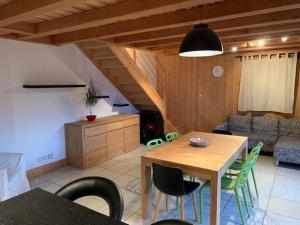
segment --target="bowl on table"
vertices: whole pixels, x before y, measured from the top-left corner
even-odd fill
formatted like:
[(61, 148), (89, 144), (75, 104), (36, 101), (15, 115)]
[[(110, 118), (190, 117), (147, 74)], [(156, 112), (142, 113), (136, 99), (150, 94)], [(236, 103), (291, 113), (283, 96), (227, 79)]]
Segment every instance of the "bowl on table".
[(197, 147), (207, 147), (208, 145), (208, 139), (197, 137), (192, 137), (191, 139), (190, 137), (190, 141), (189, 139), (191, 145)]

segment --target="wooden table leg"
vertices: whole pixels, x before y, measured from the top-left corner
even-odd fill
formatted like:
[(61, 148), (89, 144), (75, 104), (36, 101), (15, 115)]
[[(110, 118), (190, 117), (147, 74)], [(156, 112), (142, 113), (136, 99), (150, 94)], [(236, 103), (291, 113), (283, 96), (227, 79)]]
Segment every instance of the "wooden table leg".
[(220, 218), (221, 212), (220, 214), (221, 195), (221, 175), (217, 174), (214, 174), (211, 180), (211, 198), (210, 221), (210, 225), (220, 225)]
[(141, 199), (142, 217), (143, 219), (147, 219), (152, 209), (151, 200), (151, 189), (152, 185), (151, 178), (151, 167), (145, 165), (142, 159), (141, 172)]

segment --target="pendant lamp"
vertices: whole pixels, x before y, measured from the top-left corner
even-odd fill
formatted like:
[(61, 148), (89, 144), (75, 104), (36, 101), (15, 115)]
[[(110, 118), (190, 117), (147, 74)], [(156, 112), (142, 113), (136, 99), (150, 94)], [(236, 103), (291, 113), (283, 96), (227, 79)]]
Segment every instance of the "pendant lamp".
[(218, 55), (223, 54), (223, 47), (221, 42), (216, 33), (210, 29), (208, 27), (206, 24), (200, 24), (195, 26), (194, 26), (193, 30), (188, 33), (183, 40), (183, 41), (180, 47), (180, 51), (179, 55), (185, 57), (204, 57)]
[[(183, 40), (181, 44), (180, 49), (179, 56), (188, 57), (204, 57), (218, 55), (223, 54), (223, 47), (221, 42), (217, 35), (213, 30), (209, 29), (208, 25), (200, 23), (200, 24), (194, 26), (193, 30), (188, 33)], [(201, 8), (201, 22), (202, 20), (202, 6)]]

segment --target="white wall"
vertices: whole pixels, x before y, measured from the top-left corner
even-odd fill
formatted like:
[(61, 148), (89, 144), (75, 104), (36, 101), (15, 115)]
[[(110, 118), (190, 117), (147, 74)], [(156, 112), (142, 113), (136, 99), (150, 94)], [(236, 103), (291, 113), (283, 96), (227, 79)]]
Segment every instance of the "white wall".
[[(31, 169), (37, 167), (65, 158), (64, 127), (64, 123), (78, 120), (89, 112), (84, 106), (82, 99), (84, 89), (80, 88), (66, 89), (23, 89), (22, 84), (62, 84), (66, 83), (79, 84), (92, 78), (95, 83), (100, 94), (106, 95), (110, 95), (111, 99), (100, 100), (93, 112), (99, 116), (105, 116), (120, 113), (117, 109), (112, 107), (113, 102), (128, 102), (118, 91), (74, 45), (69, 45), (61, 47), (56, 47), (6, 40), (0, 40), (0, 152), (21, 152), (25, 153), (27, 169)], [(53, 154), (53, 158), (42, 162), (37, 162), (37, 157), (49, 154)], [(136, 112), (136, 109), (130, 105), (130, 107), (126, 107), (121, 113), (131, 112)]]

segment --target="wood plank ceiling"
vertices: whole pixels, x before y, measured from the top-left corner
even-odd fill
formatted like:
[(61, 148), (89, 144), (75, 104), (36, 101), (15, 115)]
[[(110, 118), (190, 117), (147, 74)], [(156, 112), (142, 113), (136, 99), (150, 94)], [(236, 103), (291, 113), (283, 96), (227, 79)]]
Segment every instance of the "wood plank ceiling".
[[(93, 40), (98, 40), (108, 43), (113, 43), (121, 46), (132, 47), (167, 53), (176, 54), (180, 44), (185, 34), (192, 29), (193, 25), (201, 22), (206, 23), (217, 32), (223, 42), (224, 50), (229, 52), (234, 45), (241, 51), (284, 48), (300, 48), (300, 0), (194, 0), (61, 0), (0, 0), (0, 37), (10, 39), (55, 45)], [(266, 44), (262, 47), (258, 46), (258, 39), (264, 39)], [(289, 37), (284, 43), (281, 37)]]

